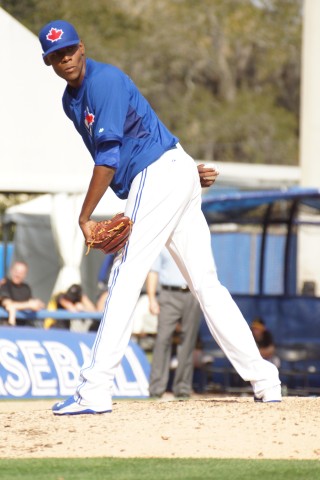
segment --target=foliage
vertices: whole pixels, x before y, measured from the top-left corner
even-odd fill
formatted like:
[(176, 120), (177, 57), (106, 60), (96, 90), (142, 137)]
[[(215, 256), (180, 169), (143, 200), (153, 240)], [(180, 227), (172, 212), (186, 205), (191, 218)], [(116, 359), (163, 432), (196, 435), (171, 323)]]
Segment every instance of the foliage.
[(1, 0), (0, 5), (36, 34), (44, 24), (54, 18), (63, 18), (75, 24), (87, 46), (87, 54), (98, 60), (116, 64), (130, 75), (149, 100), (161, 118), (180, 139), (184, 147), (195, 157), (207, 160), (237, 161), (257, 163), (298, 164), (300, 65), (302, 18), (302, 0), (202, 0), (196, 3), (192, 0), (160, 0), (153, 2), (146, 0), (92, 0), (88, 2), (29, 0)]
[[(36, 194), (18, 193), (20, 194), (12, 193), (0, 194), (0, 220), (1, 220), (7, 208), (18, 204), (23, 203), (36, 197)], [(12, 226), (8, 231), (9, 238), (8, 239), (10, 242), (13, 238), (14, 234), (14, 226)], [(3, 239), (3, 228), (2, 221), (0, 221), (0, 241), (4, 240)]]

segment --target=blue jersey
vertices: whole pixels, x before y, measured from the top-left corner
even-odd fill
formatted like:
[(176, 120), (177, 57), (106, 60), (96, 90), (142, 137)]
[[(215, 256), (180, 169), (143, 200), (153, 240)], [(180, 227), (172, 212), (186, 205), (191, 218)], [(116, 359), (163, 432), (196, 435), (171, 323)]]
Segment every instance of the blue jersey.
[(173, 148), (178, 142), (178, 138), (173, 135), (159, 119), (147, 101), (142, 95), (129, 77), (116, 67), (87, 59), (85, 77), (81, 86), (78, 90), (67, 85), (63, 97), (63, 106), (65, 112), (75, 125), (96, 164), (101, 166), (101, 156), (96, 157), (99, 149), (106, 142), (117, 142), (120, 146), (120, 158), (109, 156), (102, 164), (116, 169), (111, 185), (114, 192), (122, 199), (127, 198), (131, 183), (135, 176), (149, 165), (158, 159), (164, 152)]

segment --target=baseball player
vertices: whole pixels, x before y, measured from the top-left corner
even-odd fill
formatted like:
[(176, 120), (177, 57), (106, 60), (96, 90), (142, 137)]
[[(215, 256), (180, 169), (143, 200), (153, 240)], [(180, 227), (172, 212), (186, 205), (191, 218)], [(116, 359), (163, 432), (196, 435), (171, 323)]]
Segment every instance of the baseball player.
[(63, 109), (81, 136), (94, 161), (93, 172), (79, 217), (79, 223), (86, 241), (91, 242), (90, 233), (95, 224), (91, 217), (97, 205), (109, 187), (122, 199), (127, 199), (125, 213), (133, 222), (132, 232), (128, 242), (115, 259), (109, 283), (109, 293), (104, 312), (89, 359), (81, 368), (79, 383), (73, 396), (52, 406), (55, 415), (89, 414), (111, 412), (113, 383), (116, 369), (124, 354), (132, 332), (132, 315), (147, 274), (163, 247), (167, 247), (187, 281), (190, 289), (197, 298), (212, 334), (242, 378), (251, 382), (255, 398), (263, 402), (282, 400), (278, 369), (272, 364), (262, 359), (249, 327), (226, 288), (219, 282), (211, 247), (210, 231), (201, 209), (201, 186), (210, 186), (219, 172), (201, 166), (197, 168), (192, 158), (184, 150), (177, 139), (163, 124), (129, 77), (114, 66), (97, 62), (85, 56), (85, 47), (73, 25), (63, 20), (55, 20), (44, 26), (39, 34), (45, 64), (52, 67), (56, 74), (66, 80), (67, 84), (63, 97)]

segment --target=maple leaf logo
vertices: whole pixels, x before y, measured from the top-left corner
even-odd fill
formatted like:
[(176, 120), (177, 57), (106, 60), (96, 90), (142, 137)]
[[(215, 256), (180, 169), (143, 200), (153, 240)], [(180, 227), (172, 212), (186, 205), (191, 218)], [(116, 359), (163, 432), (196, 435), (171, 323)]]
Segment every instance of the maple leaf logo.
[(88, 113), (85, 117), (86, 124), (89, 126), (93, 124), (94, 122), (94, 115), (90, 113)]
[(90, 113), (89, 109), (87, 106), (84, 113), (84, 123), (87, 130), (90, 135), (92, 136), (92, 127), (94, 123), (95, 117), (93, 113)]
[(46, 37), (48, 41), (55, 42), (59, 40), (60, 40), (63, 34), (64, 33), (62, 29), (57, 29), (53, 27), (52, 27)]

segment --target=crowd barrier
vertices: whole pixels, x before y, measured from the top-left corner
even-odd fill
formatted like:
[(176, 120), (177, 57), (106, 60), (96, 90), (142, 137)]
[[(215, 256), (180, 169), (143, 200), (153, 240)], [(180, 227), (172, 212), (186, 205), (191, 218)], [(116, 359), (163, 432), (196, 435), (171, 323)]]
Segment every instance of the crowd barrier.
[[(80, 333), (59, 329), (49, 329), (29, 327), (18, 327), (0, 326), (0, 399), (19, 398), (63, 398), (72, 395), (78, 382), (80, 369), (84, 361), (88, 359), (96, 336), (95, 332)], [(130, 341), (122, 360), (116, 371), (113, 394), (115, 398), (145, 398), (149, 396), (148, 389), (149, 385), (150, 365), (144, 352), (135, 342)], [(89, 318), (100, 321), (102, 312), (74, 312), (41, 310), (37, 312), (26, 311), (17, 313), (17, 318), (24, 319), (36, 319), (41, 320), (50, 317), (58, 321), (62, 319)], [(0, 307), (0, 318), (7, 318), (7, 312)]]
[[(69, 319), (85, 319), (89, 318), (95, 320), (101, 320), (102, 312), (70, 312), (62, 309), (52, 310), (43, 309), (36, 312), (30, 310), (22, 311), (17, 311), (16, 318), (18, 319), (35, 320), (33, 319), (43, 320), (46, 318), (52, 318), (56, 320)], [(8, 318), (8, 312), (4, 308), (0, 307), (0, 318)]]

